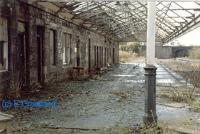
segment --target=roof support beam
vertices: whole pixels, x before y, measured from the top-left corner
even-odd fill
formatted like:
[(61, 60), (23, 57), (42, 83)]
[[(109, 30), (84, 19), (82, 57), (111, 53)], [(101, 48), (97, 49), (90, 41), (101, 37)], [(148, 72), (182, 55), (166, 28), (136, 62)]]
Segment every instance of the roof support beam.
[(199, 21), (200, 15), (199, 15), (196, 17), (183, 27), (175, 32), (171, 34), (171, 35), (164, 39), (164, 43), (166, 43), (175, 38), (180, 37), (178, 36), (182, 35), (190, 29), (200, 24), (200, 19)]

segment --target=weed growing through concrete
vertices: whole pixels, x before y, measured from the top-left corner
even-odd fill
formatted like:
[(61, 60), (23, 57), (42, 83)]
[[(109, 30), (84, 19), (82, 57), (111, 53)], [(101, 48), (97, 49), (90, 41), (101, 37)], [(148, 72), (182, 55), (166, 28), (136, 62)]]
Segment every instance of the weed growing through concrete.
[[(199, 57), (195, 55), (197, 54), (195, 50), (192, 50), (190, 56), (191, 59), (184, 58), (166, 61), (162, 62), (164, 64), (174, 71), (181, 75), (186, 81), (185, 86), (177, 87), (171, 85), (169, 90), (166, 92), (161, 93), (161, 97), (163, 97), (167, 98), (172, 101), (177, 102), (182, 102), (187, 103), (190, 107), (192, 111), (196, 112), (200, 112), (200, 102), (197, 100), (199, 100), (200, 86), (200, 64), (199, 60), (193, 60), (195, 57), (194, 56)], [(192, 56), (191, 54), (193, 54), (193, 56)]]
[(109, 128), (105, 130), (104, 134), (108, 134), (106, 133), (113, 134), (180, 134), (180, 133), (174, 130), (169, 129), (165, 124), (160, 124), (154, 125), (156, 124), (151, 124), (149, 125), (144, 127), (130, 128), (131, 127), (116, 126), (113, 128)]

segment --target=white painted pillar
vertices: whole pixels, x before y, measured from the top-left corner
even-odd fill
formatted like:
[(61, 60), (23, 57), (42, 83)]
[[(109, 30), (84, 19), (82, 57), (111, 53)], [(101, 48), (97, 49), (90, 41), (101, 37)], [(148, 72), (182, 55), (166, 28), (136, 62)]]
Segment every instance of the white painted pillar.
[(145, 125), (152, 125), (157, 123), (156, 104), (156, 69), (158, 69), (154, 66), (155, 62), (155, 29), (156, 11), (156, 2), (148, 2), (148, 6), (147, 27), (147, 38), (146, 55), (147, 61), (145, 69), (145, 112), (143, 120)]
[(156, 2), (148, 2), (148, 6), (147, 7), (148, 11), (147, 16), (147, 39), (146, 54), (146, 64), (149, 65), (154, 65), (155, 63), (155, 35), (156, 37), (155, 33), (156, 33), (155, 29), (156, 11)]

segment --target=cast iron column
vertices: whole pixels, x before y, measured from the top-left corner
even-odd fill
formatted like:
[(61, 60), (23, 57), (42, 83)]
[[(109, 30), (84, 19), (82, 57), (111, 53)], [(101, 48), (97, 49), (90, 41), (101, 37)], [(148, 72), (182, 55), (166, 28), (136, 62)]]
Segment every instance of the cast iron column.
[(158, 69), (154, 66), (152, 65), (148, 65), (144, 68), (145, 70), (145, 112), (144, 119), (143, 119), (145, 124), (150, 124), (155, 123), (157, 122), (156, 107), (156, 69)]
[(148, 7), (147, 5), (148, 10), (147, 21), (147, 37), (146, 56), (146, 67), (144, 68), (145, 70), (145, 112), (143, 120), (145, 125), (154, 124), (156, 124), (157, 120), (156, 109), (156, 68), (154, 64), (155, 64), (155, 35), (156, 37), (155, 30), (156, 11), (156, 2), (148, 2)]

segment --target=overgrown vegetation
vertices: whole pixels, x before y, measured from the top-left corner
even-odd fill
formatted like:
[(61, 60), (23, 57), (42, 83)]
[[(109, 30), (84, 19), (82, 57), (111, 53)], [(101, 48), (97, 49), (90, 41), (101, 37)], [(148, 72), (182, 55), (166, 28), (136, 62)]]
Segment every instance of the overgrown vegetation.
[(177, 102), (183, 102), (188, 103), (195, 100), (193, 93), (192, 95), (193, 89), (191, 88), (179, 87), (175, 87), (171, 86), (171, 88), (164, 92), (162, 91), (163, 92), (158, 95), (165, 98), (167, 98), (172, 101)]
[(193, 101), (189, 102), (189, 103), (192, 111), (200, 113), (200, 102), (198, 101)]
[(163, 98), (167, 98), (171, 101), (181, 103), (187, 103), (190, 107), (191, 110), (195, 112), (200, 112), (200, 103), (195, 96), (194, 90), (194, 86), (193, 88), (191, 87), (175, 87), (171, 86), (171, 88), (167, 91), (160, 93), (159, 93), (158, 97), (159, 96)]
[(160, 93), (159, 96), (162, 97), (167, 98), (171, 101), (181, 103), (181, 102), (186, 103), (190, 106), (191, 111), (198, 112), (200, 113), (200, 103), (196, 97), (195, 98), (194, 89), (194, 88), (177, 87), (176, 87), (174, 87), (169, 90), (170, 91)]
[(120, 50), (123, 51), (129, 52), (136, 53), (138, 54), (140, 50), (140, 44), (138, 43), (128, 43), (130, 44), (122, 45), (120, 46)]
[[(105, 131), (108, 132), (115, 134), (179, 134), (181, 133), (174, 130), (169, 129), (165, 124), (159, 124), (155, 125), (155, 124), (153, 125), (149, 125), (144, 127), (140, 127), (132, 128), (120, 126), (115, 126), (114, 128), (110, 128), (107, 130)], [(101, 132), (104, 133), (106, 132)]]
[(121, 62), (125, 62), (130, 61), (134, 59), (139, 56), (141, 56), (141, 47), (139, 43), (135, 42), (130, 42), (132, 43), (126, 43), (122, 45), (120, 45), (119, 50), (119, 57)]
[(189, 53), (189, 58), (194, 59), (200, 59), (200, 48), (193, 48)]
[(138, 57), (138, 54), (130, 52), (123, 51), (119, 51), (119, 57), (121, 62), (125, 62), (130, 61)]
[[(161, 93), (161, 96), (167, 98), (172, 101), (177, 102), (182, 102), (187, 103), (190, 107), (192, 111), (196, 112), (200, 112), (200, 105), (199, 98), (198, 94), (200, 93), (200, 63), (195, 61), (196, 60), (184, 59), (176, 59), (178, 60), (173, 60), (163, 61), (162, 63), (169, 67), (172, 70), (176, 72), (182, 76), (186, 81), (185, 86), (179, 87), (174, 87), (172, 84), (171, 89), (170, 89), (166, 92)], [(192, 53), (195, 55), (197, 52)], [(198, 49), (197, 50), (198, 52)]]
[(175, 131), (170, 129), (164, 125), (158, 124), (160, 125), (153, 126), (149, 125), (151, 126), (147, 126), (133, 131), (135, 132), (132, 133), (137, 134), (177, 134), (179, 133)]

